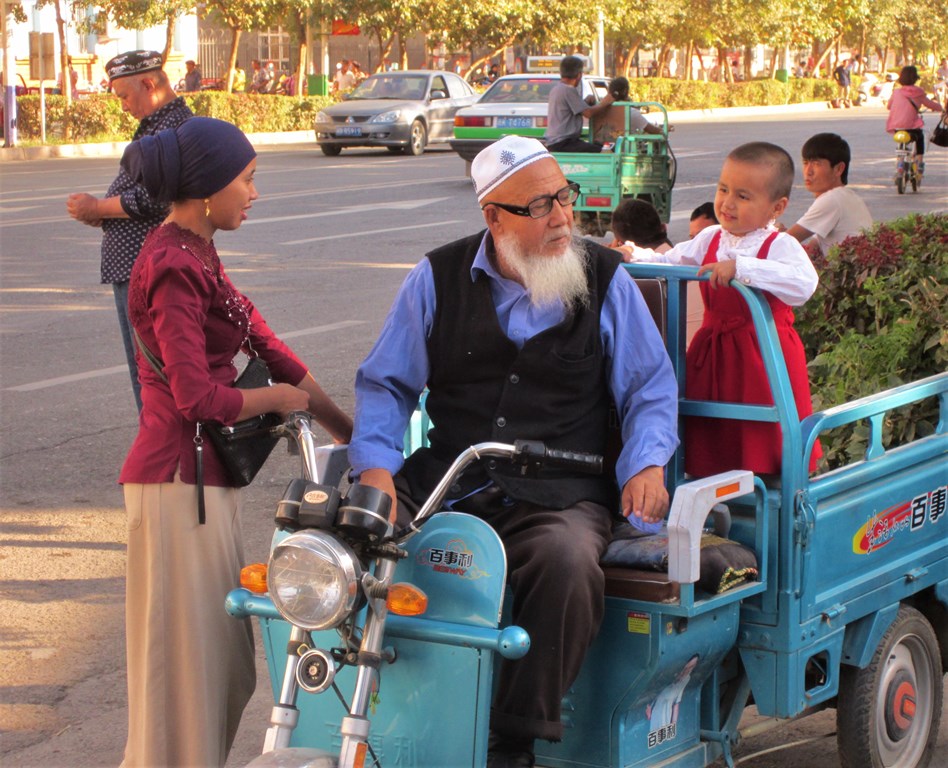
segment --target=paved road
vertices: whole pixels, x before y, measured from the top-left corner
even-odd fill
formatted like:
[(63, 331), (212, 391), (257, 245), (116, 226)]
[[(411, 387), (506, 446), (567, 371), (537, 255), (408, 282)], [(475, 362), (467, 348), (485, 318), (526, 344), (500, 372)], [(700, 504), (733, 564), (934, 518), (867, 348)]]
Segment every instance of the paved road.
[[(99, 232), (66, 219), (63, 199), (72, 191), (104, 192), (115, 171), (115, 158), (4, 162), (0, 179), (0, 306), (4, 321), (0, 334), (0, 568), (0, 762), (5, 766), (115, 766), (120, 762), (125, 733), (123, 620), (125, 536), (117, 469), (134, 434), (135, 415), (117, 333), (111, 291), (97, 283)], [(221, 234), (217, 242), (232, 278), (255, 300), (276, 330), (288, 338), (335, 398), (350, 410), (352, 376), (378, 331), (398, 284), (423, 252), (482, 225), (462, 161), (447, 150), (432, 151), (419, 158), (392, 156), (383, 151), (347, 151), (337, 158), (325, 158), (311, 145), (263, 150), (257, 174), (261, 197), (241, 231)], [(856, 157), (850, 184), (863, 195), (877, 219), (948, 208), (948, 151), (931, 149), (928, 178), (920, 194), (898, 196), (890, 182), (893, 143), (882, 131), (883, 112), (864, 109), (832, 113), (680, 123), (673, 138), (680, 165), (670, 235), (674, 241), (685, 237), (689, 211), (711, 197), (722, 157), (735, 144), (758, 137), (775, 140), (794, 152), (814, 132), (833, 129), (851, 141)], [(742, 749), (746, 765), (836, 767), (832, 711), (800, 723), (782, 725), (775, 736), (751, 738)], [(250, 555), (265, 558), (273, 506), (295, 464), (282, 454), (271, 461), (249, 492), (245, 528)], [(262, 675), (229, 764), (242, 765), (260, 749), (269, 693)], [(811, 200), (802, 184), (796, 186), (786, 221), (791, 224)], [(755, 753), (802, 740), (808, 743), (764, 755)], [(948, 724), (942, 723), (941, 743), (948, 765)]]

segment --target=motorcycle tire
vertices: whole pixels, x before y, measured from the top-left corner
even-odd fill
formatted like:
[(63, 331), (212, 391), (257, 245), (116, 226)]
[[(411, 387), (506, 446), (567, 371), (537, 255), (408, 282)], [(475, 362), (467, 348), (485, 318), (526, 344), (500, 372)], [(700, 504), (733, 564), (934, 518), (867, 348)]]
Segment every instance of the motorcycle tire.
[(904, 194), (905, 190), (905, 178), (904, 174), (900, 174), (896, 179), (897, 190), (899, 194)]

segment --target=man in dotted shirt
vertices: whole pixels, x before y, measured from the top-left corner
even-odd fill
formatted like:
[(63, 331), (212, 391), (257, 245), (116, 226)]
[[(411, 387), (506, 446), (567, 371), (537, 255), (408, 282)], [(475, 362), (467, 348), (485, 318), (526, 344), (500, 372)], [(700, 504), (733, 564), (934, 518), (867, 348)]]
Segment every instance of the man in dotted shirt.
[[(148, 232), (163, 221), (168, 212), (167, 206), (152, 199), (144, 188), (134, 182), (122, 168), (102, 199), (87, 193), (74, 193), (69, 196), (66, 205), (69, 216), (85, 224), (103, 228), (101, 255), (101, 283), (112, 283), (120, 326), (137, 407), (141, 410), (140, 386), (127, 307), (128, 286), (132, 268)], [(132, 141), (165, 129), (174, 128), (193, 115), (181, 97), (177, 97), (162, 66), (162, 55), (155, 51), (136, 50), (118, 55), (109, 61), (105, 68), (112, 90), (121, 101), (123, 110), (140, 120)]]

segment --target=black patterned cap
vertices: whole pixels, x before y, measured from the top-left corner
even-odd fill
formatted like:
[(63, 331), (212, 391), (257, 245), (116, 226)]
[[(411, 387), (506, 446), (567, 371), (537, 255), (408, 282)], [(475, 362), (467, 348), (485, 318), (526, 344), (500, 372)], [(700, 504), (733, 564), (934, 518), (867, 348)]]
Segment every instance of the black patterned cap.
[(136, 50), (120, 54), (109, 60), (105, 66), (105, 70), (110, 82), (123, 77), (129, 76), (162, 69), (162, 56), (160, 52), (149, 50)]

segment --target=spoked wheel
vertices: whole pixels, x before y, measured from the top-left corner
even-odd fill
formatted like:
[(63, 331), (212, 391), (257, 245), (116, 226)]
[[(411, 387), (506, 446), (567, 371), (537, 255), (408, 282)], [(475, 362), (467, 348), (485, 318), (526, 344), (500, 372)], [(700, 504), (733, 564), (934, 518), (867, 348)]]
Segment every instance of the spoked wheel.
[(942, 669), (938, 643), (932, 627), (923, 615), (913, 608), (903, 606), (882, 639), (869, 665), (864, 669), (842, 666), (837, 709), (837, 739), (842, 768), (924, 768), (930, 764), (937, 736), (943, 701)]

